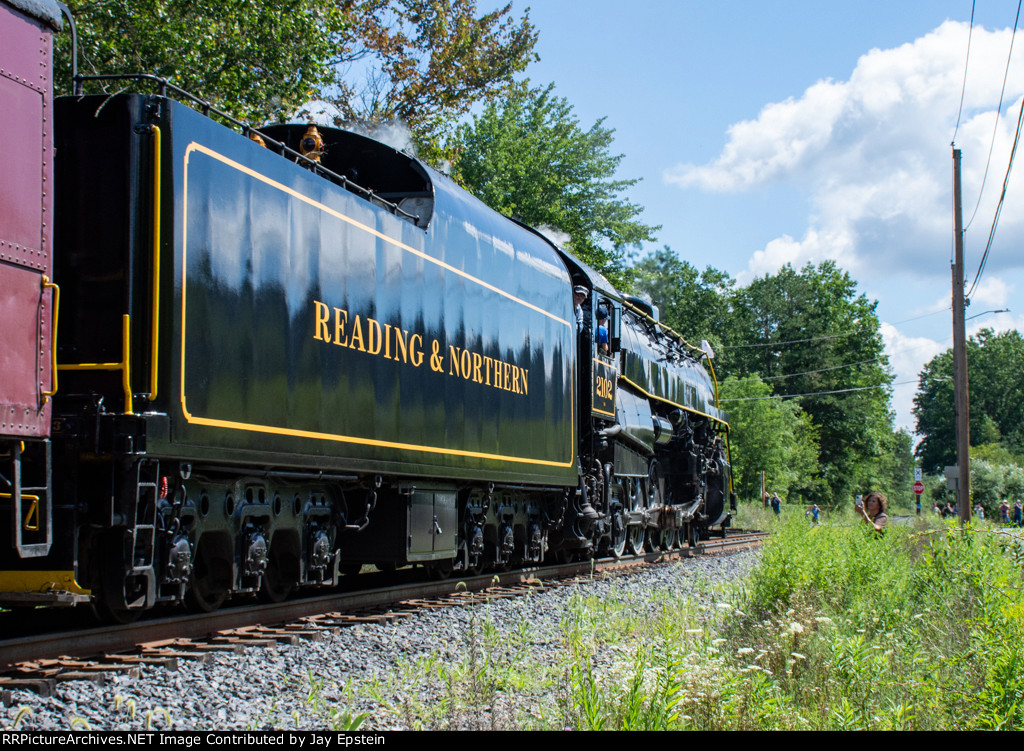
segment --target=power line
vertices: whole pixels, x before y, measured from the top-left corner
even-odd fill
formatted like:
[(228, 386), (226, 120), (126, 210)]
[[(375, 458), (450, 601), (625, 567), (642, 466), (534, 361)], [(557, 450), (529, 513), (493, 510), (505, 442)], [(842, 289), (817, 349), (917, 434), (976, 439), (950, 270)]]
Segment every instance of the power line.
[(957, 133), (959, 127), (966, 87), (967, 72), (969, 61), (971, 40), (973, 32), (973, 24), (975, 9), (975, 2), (972, 0), (972, 12), (970, 24), (966, 58), (965, 59), (965, 66), (964, 77), (958, 115), (953, 137), (952, 142), (955, 143)]
[(1022, 0), (1019, 0), (1016, 18), (1013, 31), (1011, 35), (1011, 39), (1000, 97), (995, 119), (992, 136), (981, 187), (979, 191), (979, 197), (971, 217), (962, 231), (966, 232), (973, 222), (979, 208), (986, 181), (999, 122), (999, 118), (1001, 111), (1012, 53), (1013, 45), (1015, 38), (1015, 34), (1020, 13)]
[(763, 382), (775, 380), (780, 380), (805, 375), (817, 374), (849, 367), (854, 367), (863, 364), (877, 362), (881, 362), (883, 358), (879, 357), (861, 361), (850, 363), (814, 370), (776, 376), (769, 376), (763, 377), (757, 376), (753, 376), (746, 378), (738, 379), (734, 382), (741, 382), (759, 379)]
[(942, 310), (935, 311), (899, 321), (890, 323), (890, 325), (895, 326), (904, 323), (922, 319), (928, 317), (949, 312), (952, 306), (948, 306)]
[(827, 395), (872, 390), (911, 383), (915, 383), (918, 381), (907, 381), (890, 384), (883, 384), (875, 386), (857, 387), (844, 389), (796, 394), (774, 395), (760, 397), (728, 398), (719, 399), (719, 403), (739, 401), (765, 400), (776, 399), (780, 400), (811, 396)]
[(1009, 179), (1018, 145), (1020, 141), (1021, 127), (1024, 122), (1024, 100), (1023, 98), (1019, 115), (1015, 136), (1001, 194), (996, 210), (986, 246), (974, 280), (966, 296), (969, 299), (981, 278), (989, 255), (1005, 198)]
[(772, 347), (796, 343), (802, 343), (842, 338), (856, 334), (864, 330), (862, 327), (846, 333), (835, 335), (828, 335), (803, 339), (741, 345), (723, 345), (720, 349), (758, 348), (761, 347)]

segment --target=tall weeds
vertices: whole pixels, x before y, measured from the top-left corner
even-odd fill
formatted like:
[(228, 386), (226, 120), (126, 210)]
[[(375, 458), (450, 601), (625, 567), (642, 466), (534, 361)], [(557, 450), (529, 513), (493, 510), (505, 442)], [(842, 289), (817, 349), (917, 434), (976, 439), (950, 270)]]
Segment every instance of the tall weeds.
[[(412, 727), (468, 727), (608, 730), (945, 729), (1021, 729), (1024, 725), (1024, 602), (1020, 540), (991, 526), (961, 530), (929, 519), (909, 527), (892, 526), (881, 536), (850, 518), (812, 526), (800, 515), (772, 521), (775, 532), (752, 575), (740, 586), (701, 582), (698, 594), (688, 597), (665, 591), (636, 596), (574, 597), (564, 616), (559, 634), (538, 636), (527, 623), (496, 625), (485, 609), (470, 620), (460, 663), (415, 671), (421, 678), (432, 673), (445, 687), (446, 699), (430, 707), (391, 706)], [(563, 645), (552, 662), (550, 649), (539, 658), (530, 647), (538, 639)]]

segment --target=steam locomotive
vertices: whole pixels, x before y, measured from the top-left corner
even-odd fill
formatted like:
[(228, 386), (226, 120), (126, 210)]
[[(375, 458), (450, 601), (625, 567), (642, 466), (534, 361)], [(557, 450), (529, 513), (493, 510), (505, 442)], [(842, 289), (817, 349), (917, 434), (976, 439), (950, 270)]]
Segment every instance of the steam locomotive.
[(299, 588), (326, 587), (368, 563), (383, 568), (416, 564), (439, 576), (575, 557), (671, 548), (728, 527), (733, 510), (726, 416), (719, 408), (709, 359), (660, 322), (654, 306), (616, 291), (601, 275), (531, 228), (501, 216), (417, 159), (359, 134), (302, 124), (252, 129), (161, 81), (158, 93), (50, 98), (50, 36), (61, 23), (60, 11), (45, 0), (3, 0), (0, 4), (0, 163), (0, 299), (6, 324), (0, 334), (0, 516), (12, 542), (0, 551), (0, 605), (93, 603), (115, 620), (128, 620), (161, 603), (212, 611), (230, 597), (253, 594), (276, 602)]

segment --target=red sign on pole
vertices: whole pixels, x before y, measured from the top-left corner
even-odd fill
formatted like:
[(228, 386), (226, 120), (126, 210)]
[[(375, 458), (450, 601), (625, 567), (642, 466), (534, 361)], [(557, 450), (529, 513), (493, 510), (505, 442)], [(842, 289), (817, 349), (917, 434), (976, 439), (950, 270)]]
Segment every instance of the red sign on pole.
[(924, 492), (924, 486), (922, 482), (919, 481), (914, 483), (913, 488), (915, 494), (919, 495)]

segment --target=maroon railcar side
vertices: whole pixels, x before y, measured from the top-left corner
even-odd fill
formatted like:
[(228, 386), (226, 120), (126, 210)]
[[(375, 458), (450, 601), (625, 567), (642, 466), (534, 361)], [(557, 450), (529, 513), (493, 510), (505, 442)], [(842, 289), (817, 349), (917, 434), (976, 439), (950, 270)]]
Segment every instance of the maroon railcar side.
[[(49, 443), (51, 416), (50, 392), (54, 389), (53, 347), (55, 289), (52, 284), (53, 168), (52, 119), (52, 34), (61, 27), (60, 7), (51, 0), (0, 0), (0, 468), (0, 535), (8, 523), (15, 553), (22, 558), (44, 555), (51, 541), (49, 510)], [(0, 590), (25, 588), (25, 582), (0, 582)]]

